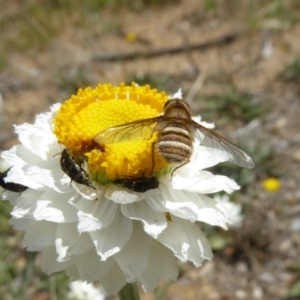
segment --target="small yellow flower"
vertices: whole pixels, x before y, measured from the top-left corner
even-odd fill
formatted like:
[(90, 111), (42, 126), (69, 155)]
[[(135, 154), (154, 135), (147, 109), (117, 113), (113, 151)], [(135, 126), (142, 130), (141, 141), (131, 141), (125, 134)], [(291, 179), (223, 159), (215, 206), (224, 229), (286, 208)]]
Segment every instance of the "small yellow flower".
[(128, 42), (136, 42), (137, 38), (136, 34), (132, 32), (129, 32), (128, 34), (127, 32), (126, 39)]
[(57, 137), (58, 141), (66, 147), (74, 157), (84, 159), (87, 163), (89, 171), (93, 179), (103, 184), (122, 177), (140, 177), (153, 175), (157, 176), (166, 170), (167, 164), (163, 158), (155, 150), (153, 158), (152, 151), (152, 145), (155, 141), (157, 137), (154, 133), (150, 140), (143, 139), (119, 143), (100, 145), (94, 141), (94, 137), (100, 132), (110, 127), (141, 119), (154, 117), (158, 115), (163, 111), (163, 107), (168, 98), (164, 92), (160, 93), (155, 89), (151, 89), (148, 85), (144, 86), (139, 86), (134, 83), (127, 87), (123, 83), (118, 86), (113, 86), (108, 84), (100, 85), (93, 89), (91, 88), (81, 89), (68, 100), (63, 103), (54, 120), (54, 133)]
[(265, 179), (262, 184), (264, 189), (269, 192), (276, 192), (281, 188), (281, 184), (279, 180), (275, 178), (270, 177), (266, 179)]

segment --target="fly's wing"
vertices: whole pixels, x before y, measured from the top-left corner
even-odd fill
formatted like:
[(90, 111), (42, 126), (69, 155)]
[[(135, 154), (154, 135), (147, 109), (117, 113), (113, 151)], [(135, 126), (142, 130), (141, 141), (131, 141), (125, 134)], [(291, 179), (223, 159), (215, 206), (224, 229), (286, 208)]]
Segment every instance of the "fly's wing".
[(224, 157), (229, 161), (239, 166), (248, 168), (250, 169), (255, 167), (255, 163), (253, 159), (245, 152), (237, 146), (220, 135), (214, 131), (203, 126), (199, 124), (192, 120), (192, 124), (196, 131), (196, 137), (199, 138), (201, 145), (211, 148), (213, 152)]
[(107, 144), (123, 142), (132, 140), (151, 139), (153, 132), (157, 129), (157, 125), (162, 121), (162, 116), (158, 116), (158, 117), (147, 119), (138, 120), (133, 122), (128, 123), (111, 127), (102, 131), (95, 136), (94, 140), (99, 144)]

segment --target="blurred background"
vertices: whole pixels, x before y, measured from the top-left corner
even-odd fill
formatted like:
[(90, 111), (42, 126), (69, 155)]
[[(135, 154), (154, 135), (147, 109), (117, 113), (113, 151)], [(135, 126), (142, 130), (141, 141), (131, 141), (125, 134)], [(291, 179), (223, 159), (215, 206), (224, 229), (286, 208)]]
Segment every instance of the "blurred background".
[[(228, 199), (237, 205), (231, 209), (241, 224), (227, 230), (200, 225), (211, 242), (216, 258), (196, 269), (191, 265), (180, 265), (180, 276), (177, 282), (170, 284), (162, 283), (156, 294), (141, 294), (142, 300), (163, 299), (173, 300), (204, 299), (208, 300), (253, 299), (300, 299), (300, 107), (300, 0), (114, 0), (36, 0), (10, 1), (0, 0), (0, 152), (18, 143), (12, 124), (33, 122), (35, 114), (48, 111), (51, 104), (65, 101), (80, 88), (105, 83), (117, 84), (121, 82), (147, 84), (171, 94), (182, 88), (184, 97), (190, 104), (194, 114), (201, 115), (203, 120), (215, 123), (218, 132), (234, 141), (253, 157), (257, 165), (254, 170), (245, 170), (229, 164), (221, 164), (211, 171), (234, 178), (242, 188)], [(22, 247), (22, 233), (13, 231), (8, 222), (11, 206), (5, 202), (0, 202), (0, 298), (5, 300), (16, 299), (36, 300), (69, 299), (69, 281), (64, 274), (55, 274), (49, 277), (41, 272), (39, 254), (27, 253)], [(7, 167), (0, 161), (1, 172)]]

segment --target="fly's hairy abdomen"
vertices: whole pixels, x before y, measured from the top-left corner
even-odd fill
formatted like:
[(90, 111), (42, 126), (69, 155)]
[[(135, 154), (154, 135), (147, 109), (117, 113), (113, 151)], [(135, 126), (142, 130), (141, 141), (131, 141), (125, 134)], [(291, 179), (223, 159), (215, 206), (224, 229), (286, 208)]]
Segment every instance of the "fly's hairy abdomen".
[(159, 140), (158, 145), (158, 149), (160, 153), (165, 159), (169, 163), (179, 163), (177, 164), (183, 163), (189, 161), (193, 151), (193, 139), (191, 135), (190, 130), (186, 125), (179, 122), (173, 122), (168, 124), (162, 131)]

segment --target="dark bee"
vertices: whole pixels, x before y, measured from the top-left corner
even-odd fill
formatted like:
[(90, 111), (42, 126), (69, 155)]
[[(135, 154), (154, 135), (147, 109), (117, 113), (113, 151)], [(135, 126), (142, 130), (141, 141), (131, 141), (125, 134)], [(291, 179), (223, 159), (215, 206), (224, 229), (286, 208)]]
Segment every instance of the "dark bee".
[(120, 184), (125, 187), (133, 191), (142, 193), (148, 191), (146, 190), (154, 189), (159, 187), (159, 182), (157, 178), (152, 176), (151, 177), (131, 178), (124, 178), (115, 180), (114, 183), (116, 183)]
[(73, 181), (77, 183), (85, 185), (94, 189), (95, 189), (94, 185), (93, 185), (85, 171), (84, 171), (76, 161), (70, 154), (67, 148), (62, 151), (60, 162), (61, 168), (66, 175)]
[(19, 192), (19, 193), (24, 191), (29, 187), (27, 187), (23, 185), (12, 182), (5, 182), (4, 180), (8, 173), (9, 169), (4, 172), (0, 172), (0, 186), (5, 189), (14, 192)]

